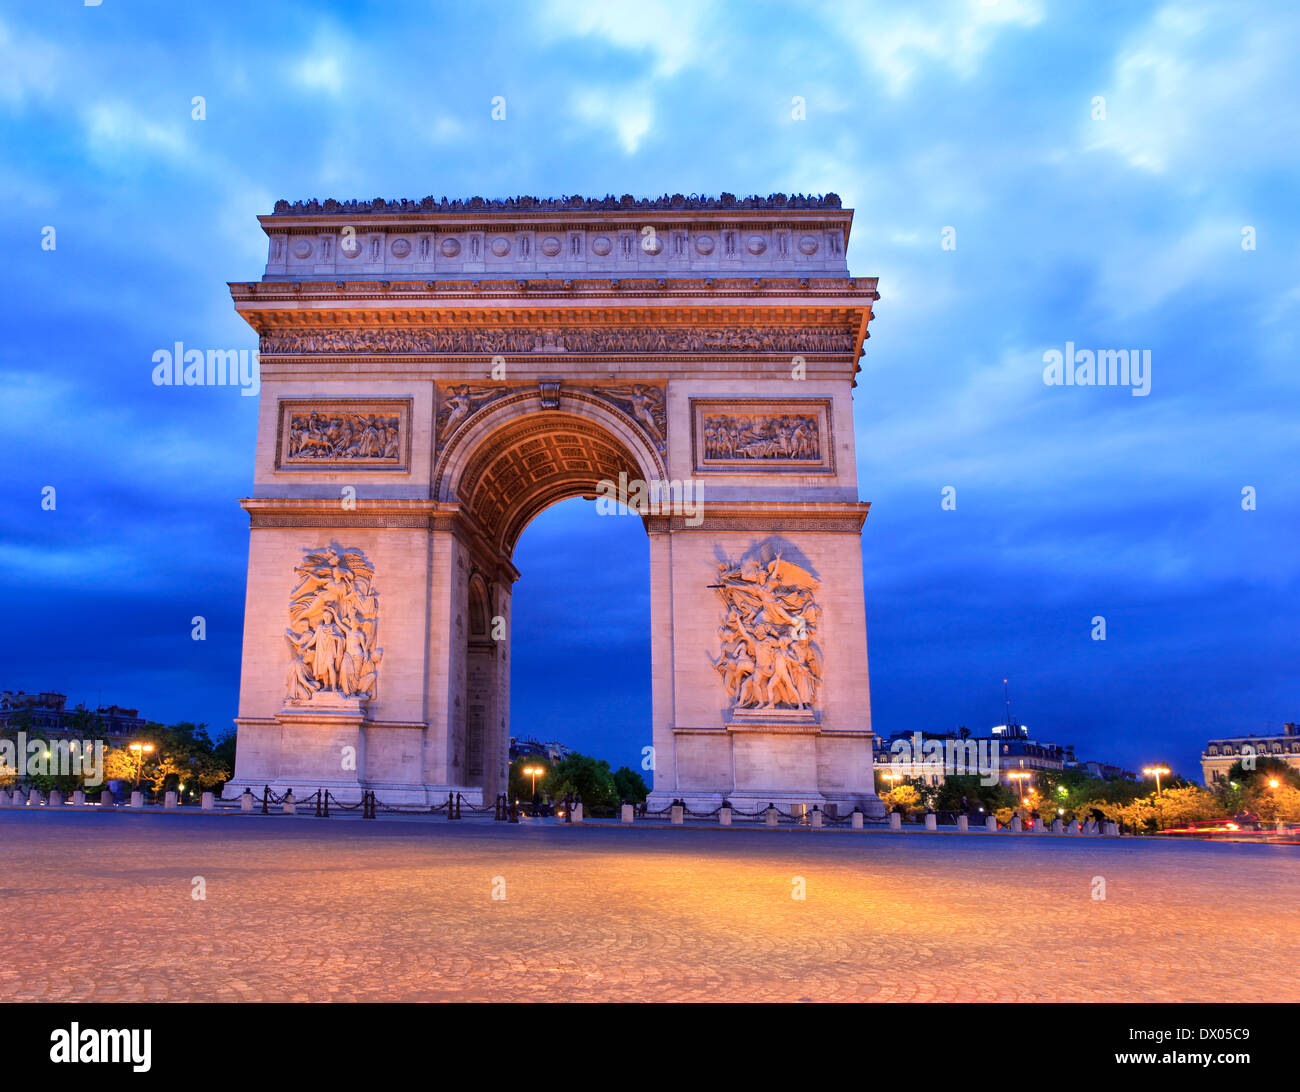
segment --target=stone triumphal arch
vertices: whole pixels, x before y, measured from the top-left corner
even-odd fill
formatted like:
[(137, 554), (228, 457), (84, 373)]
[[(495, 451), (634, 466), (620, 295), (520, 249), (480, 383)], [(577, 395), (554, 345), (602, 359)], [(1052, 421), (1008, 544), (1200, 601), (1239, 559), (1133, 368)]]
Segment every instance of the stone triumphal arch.
[(508, 750), (512, 552), (522, 529), (545, 507), (570, 496), (625, 499), (641, 513), (650, 541), (654, 802), (827, 803), (880, 811), (874, 791), (860, 534), (868, 506), (857, 498), (851, 394), (876, 296), (876, 279), (850, 277), (844, 254), (853, 214), (835, 197), (676, 197), (279, 203), (261, 222), (270, 246), (264, 277), (230, 286), (236, 309), (260, 336), (261, 402), (253, 495), (242, 502), (252, 523), (235, 778), (226, 790), (327, 787), (346, 800), (371, 787), (383, 801), (433, 804), (453, 790), (488, 800), (505, 788)]

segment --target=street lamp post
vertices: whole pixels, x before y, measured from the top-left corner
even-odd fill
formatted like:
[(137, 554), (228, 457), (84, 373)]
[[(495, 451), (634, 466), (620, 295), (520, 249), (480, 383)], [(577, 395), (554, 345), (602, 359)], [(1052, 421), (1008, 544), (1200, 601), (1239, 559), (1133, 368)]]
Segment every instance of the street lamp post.
[(137, 771), (136, 786), (138, 789), (142, 776), (143, 758), (145, 754), (154, 752), (154, 747), (150, 744), (144, 744), (136, 742), (129, 745), (128, 749), (134, 753), (137, 759)]
[(1144, 776), (1150, 776), (1154, 775), (1157, 783), (1157, 797), (1162, 795), (1161, 783), (1160, 779), (1162, 775), (1167, 775), (1171, 773), (1170, 769), (1164, 766), (1151, 766), (1143, 769)]
[(1029, 771), (1020, 770), (1007, 773), (1008, 778), (1015, 781), (1018, 787), (1020, 802), (1023, 807), (1024, 801), (1024, 781), (1032, 776)]

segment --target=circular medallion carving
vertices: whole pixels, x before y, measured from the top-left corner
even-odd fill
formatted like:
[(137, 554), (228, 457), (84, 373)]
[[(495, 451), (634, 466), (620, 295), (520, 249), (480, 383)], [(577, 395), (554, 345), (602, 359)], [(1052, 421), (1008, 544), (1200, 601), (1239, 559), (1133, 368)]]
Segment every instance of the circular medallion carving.
[(559, 239), (553, 236), (548, 236), (542, 242), (540, 248), (546, 257), (554, 257), (558, 255), (562, 249), (562, 245)]
[(767, 249), (767, 243), (765, 238), (759, 235), (753, 235), (748, 238), (746, 246), (748, 251), (754, 255), (760, 255)]
[(504, 237), (499, 236), (490, 243), (490, 248), (493, 255), (497, 257), (504, 257), (510, 252), (510, 241)]
[(818, 248), (818, 243), (815, 237), (808, 235), (804, 235), (799, 239), (798, 248), (802, 254), (809, 256), (815, 253)]
[(311, 241), (305, 239), (301, 239), (294, 243), (292, 250), (295, 257), (300, 259), (304, 259), (310, 256), (313, 249)]
[(707, 255), (711, 254), (715, 247), (715, 241), (710, 235), (701, 235), (695, 241), (695, 247), (698, 253), (702, 255)]
[(398, 259), (402, 259), (408, 256), (412, 249), (409, 240), (402, 238), (398, 238), (393, 241), (390, 248), (393, 256)]
[(443, 256), (450, 258), (457, 256), (460, 252), (461, 248), (460, 242), (454, 238), (444, 238), (438, 247)]
[(657, 234), (647, 234), (642, 236), (641, 244), (644, 251), (648, 254), (652, 256), (660, 254), (664, 249), (664, 244), (660, 236)]
[(607, 237), (602, 235), (595, 238), (591, 244), (591, 249), (594, 254), (603, 257), (608, 255), (612, 249), (612, 245), (611, 240)]

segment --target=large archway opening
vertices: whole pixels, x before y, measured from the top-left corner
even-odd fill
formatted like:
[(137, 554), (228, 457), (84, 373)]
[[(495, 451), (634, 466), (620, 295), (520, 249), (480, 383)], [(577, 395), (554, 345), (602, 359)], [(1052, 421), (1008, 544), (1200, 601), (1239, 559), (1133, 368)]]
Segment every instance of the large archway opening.
[(548, 507), (531, 522), (520, 538), (513, 559), (521, 575), (513, 590), (510, 724), (513, 737), (546, 744), (555, 743), (609, 761), (612, 770), (624, 764), (637, 771), (651, 736), (651, 680), (649, 541), (639, 518), (624, 508), (601, 513), (595, 503), (574, 497)]
[(460, 765), (468, 782), (492, 793), (505, 789), (511, 736), (561, 745), (636, 769), (651, 734), (650, 548), (641, 517), (620, 504), (601, 501), (614, 488), (663, 478), (662, 463), (653, 443), (626, 414), (582, 391), (557, 396), (554, 406), (539, 407), (537, 393), (504, 398), (468, 418), (450, 440), (440, 462), (440, 499), (456, 502), (464, 519), (469, 564), (455, 613), (464, 619), (463, 705), (453, 713), (453, 766)]

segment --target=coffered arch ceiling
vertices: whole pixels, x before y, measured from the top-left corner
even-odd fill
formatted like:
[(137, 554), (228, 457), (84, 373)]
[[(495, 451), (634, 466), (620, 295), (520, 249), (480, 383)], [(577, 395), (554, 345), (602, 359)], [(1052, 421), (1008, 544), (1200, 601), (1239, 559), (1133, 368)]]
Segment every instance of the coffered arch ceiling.
[(594, 496), (600, 482), (634, 481), (644, 476), (626, 442), (598, 422), (559, 411), (545, 411), (507, 421), (476, 446), (459, 477), (456, 492), (463, 509), (487, 538), (508, 557), (525, 526), (547, 506), (573, 496)]

